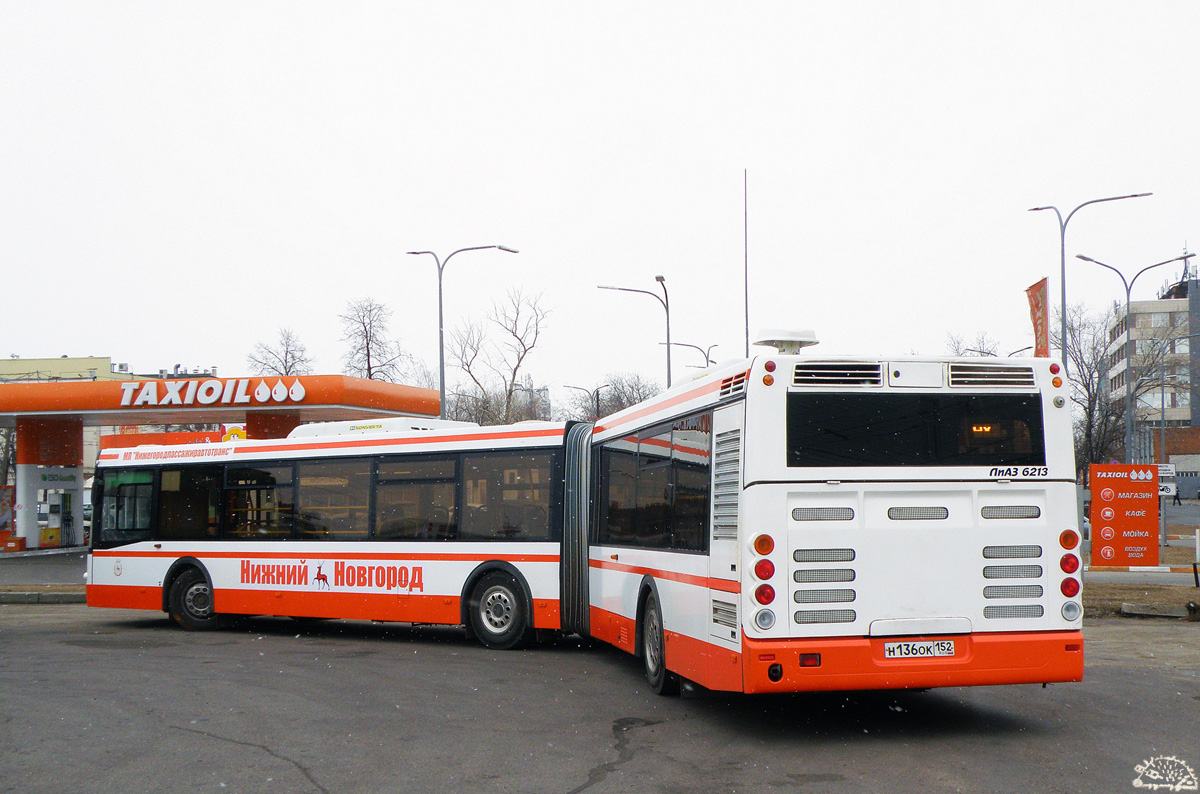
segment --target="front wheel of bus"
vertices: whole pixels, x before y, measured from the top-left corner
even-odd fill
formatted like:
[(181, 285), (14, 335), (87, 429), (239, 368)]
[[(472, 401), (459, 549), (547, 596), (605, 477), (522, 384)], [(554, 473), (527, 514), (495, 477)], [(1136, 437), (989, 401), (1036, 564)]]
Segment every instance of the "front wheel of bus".
[(510, 575), (498, 571), (486, 574), (472, 589), (468, 607), (471, 630), (484, 646), (495, 649), (511, 649), (524, 644), (532, 633), (522, 590), (516, 580)]
[(219, 620), (213, 609), (212, 591), (205, 576), (197, 569), (191, 568), (180, 575), (171, 586), (168, 601), (170, 615), (179, 625), (189, 630), (210, 630), (218, 627)]
[(655, 693), (664, 696), (677, 694), (679, 690), (679, 678), (667, 670), (665, 663), (665, 641), (660, 609), (655, 593), (650, 593), (645, 602), (642, 615), (642, 655), (646, 677), (650, 687)]

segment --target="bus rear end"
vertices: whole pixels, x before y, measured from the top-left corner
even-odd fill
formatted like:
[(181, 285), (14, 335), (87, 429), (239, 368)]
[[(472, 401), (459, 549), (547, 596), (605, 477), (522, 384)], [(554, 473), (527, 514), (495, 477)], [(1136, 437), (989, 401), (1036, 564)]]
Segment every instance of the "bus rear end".
[(1052, 362), (989, 363), (976, 360), (818, 361), (778, 356), (754, 361), (747, 382), (743, 431), (743, 482), (738, 509), (744, 689), (748, 692), (901, 688), (1077, 681), (1082, 678), (1081, 571), (1068, 388)]

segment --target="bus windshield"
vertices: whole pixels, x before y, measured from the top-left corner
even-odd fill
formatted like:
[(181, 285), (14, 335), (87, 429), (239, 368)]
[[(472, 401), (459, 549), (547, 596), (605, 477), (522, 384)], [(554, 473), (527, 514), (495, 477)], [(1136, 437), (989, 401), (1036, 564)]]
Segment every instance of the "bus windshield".
[(1044, 466), (1046, 460), (1040, 395), (979, 395), (932, 393), (807, 393), (789, 393), (787, 405), (787, 462), (789, 467), (993, 466)]

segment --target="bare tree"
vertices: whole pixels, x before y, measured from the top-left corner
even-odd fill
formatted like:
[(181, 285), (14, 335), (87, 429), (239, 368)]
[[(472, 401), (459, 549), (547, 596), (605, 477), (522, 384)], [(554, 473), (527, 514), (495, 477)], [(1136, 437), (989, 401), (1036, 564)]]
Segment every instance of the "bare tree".
[[(540, 305), (540, 296), (525, 296), (520, 290), (511, 290), (502, 302), (495, 303), (487, 318), (488, 328), (479, 322), (469, 322), (451, 334), (449, 356), (453, 364), (463, 371), (468, 381), (455, 390), (448, 415), (482, 424), (504, 424), (522, 418), (514, 408), (514, 395), (522, 389), (532, 390), (531, 386), (522, 384), (519, 377), (528, 357), (535, 348), (545, 327), (549, 312)], [(496, 342), (489, 336), (488, 329), (496, 332)], [(525, 405), (536, 405), (538, 401), (522, 400)]]
[(608, 374), (602, 383), (584, 393), (580, 386), (568, 399), (564, 417), (585, 420), (607, 416), (655, 396), (663, 391), (661, 385), (634, 372)]
[(289, 328), (280, 328), (278, 341), (274, 346), (260, 341), (246, 359), (252, 374), (261, 375), (297, 376), (313, 374), (312, 360), (309, 356), (305, 347)]
[[(1066, 349), (1070, 377), (1071, 399), (1075, 406), (1074, 418), (1075, 455), (1077, 472), (1086, 471), (1088, 464), (1109, 462), (1117, 455), (1123, 444), (1124, 402), (1109, 399), (1108, 376), (1109, 369), (1108, 332), (1113, 316), (1112, 311), (1101, 314), (1091, 314), (1080, 304), (1068, 308)], [(1061, 318), (1051, 323), (1051, 346), (1061, 348)]]
[(947, 335), (947, 350), (953, 356), (977, 356), (994, 357), (998, 356), (999, 343), (990, 337), (986, 331), (980, 331), (973, 342), (965, 342), (961, 336), (953, 333)]
[(393, 310), (371, 298), (362, 298), (348, 303), (344, 313), (339, 315), (343, 328), (343, 340), (349, 348), (344, 360), (346, 374), (368, 379), (396, 382), (402, 378), (412, 359), (401, 347), (399, 342), (388, 337), (388, 324)]

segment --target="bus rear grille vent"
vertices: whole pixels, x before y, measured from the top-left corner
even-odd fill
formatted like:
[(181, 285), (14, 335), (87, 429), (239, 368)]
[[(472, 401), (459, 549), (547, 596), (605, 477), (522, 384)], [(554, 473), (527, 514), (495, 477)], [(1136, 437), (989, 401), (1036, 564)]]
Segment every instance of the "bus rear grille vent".
[(714, 599), (712, 603), (712, 617), (713, 623), (731, 628), (736, 629), (738, 625), (737, 605), (733, 603), (721, 601)]
[(1042, 547), (1038, 545), (1013, 545), (1009, 546), (986, 546), (983, 550), (983, 556), (987, 559), (1004, 559), (1039, 558), (1042, 554)]
[(794, 602), (802, 604), (837, 603), (853, 602), (856, 598), (856, 592), (852, 589), (816, 589), (812, 590), (799, 590), (794, 593)]
[(1021, 605), (1002, 605), (988, 606), (984, 608), (984, 617), (988, 619), (1019, 618), (1038, 618), (1043, 616), (1044, 612), (1042, 605), (1023, 604)]
[(740, 488), (740, 430), (736, 429), (717, 434), (715, 441), (714, 464), (715, 468), (713, 502), (713, 539), (737, 540)]
[(1044, 572), (1041, 565), (997, 565), (995, 566), (985, 566), (982, 573), (986, 579), (1040, 578)]
[(749, 370), (722, 380), (720, 395), (721, 398), (731, 397), (744, 392), (749, 375)]
[(800, 610), (794, 613), (794, 621), (798, 624), (839, 623), (853, 623), (856, 619), (855, 610), (847, 609), (840, 610)]
[(950, 387), (992, 387), (1001, 386), (1033, 388), (1036, 384), (1033, 368), (986, 364), (975, 364), (951, 363), (950, 368)]
[(855, 560), (855, 551), (851, 549), (799, 549), (793, 552), (793, 557), (796, 562), (849, 562)]
[(949, 512), (946, 507), (890, 507), (887, 512), (888, 518), (895, 521), (916, 520), (944, 520), (948, 518)]
[(1039, 598), (1043, 596), (1043, 588), (1039, 585), (992, 585), (984, 588), (983, 593), (986, 599), (1006, 599)]
[(804, 362), (796, 365), (793, 375), (793, 386), (881, 386), (883, 381), (882, 365), (878, 363), (834, 362)]
[(851, 582), (855, 580), (856, 574), (853, 569), (816, 569), (812, 570), (798, 570), (793, 573), (793, 578), (796, 583), (830, 583)]
[(1041, 513), (1040, 507), (1033, 505), (1024, 506), (1020, 505), (1013, 506), (984, 506), (981, 510), (981, 516), (985, 519), (1035, 519), (1040, 517)]
[(793, 520), (800, 521), (849, 521), (854, 519), (855, 513), (852, 507), (814, 507), (812, 508), (794, 508), (791, 513)]

